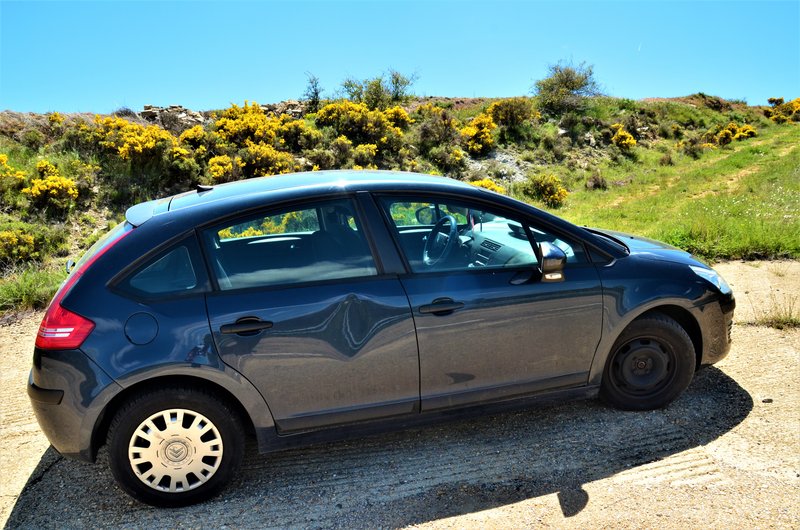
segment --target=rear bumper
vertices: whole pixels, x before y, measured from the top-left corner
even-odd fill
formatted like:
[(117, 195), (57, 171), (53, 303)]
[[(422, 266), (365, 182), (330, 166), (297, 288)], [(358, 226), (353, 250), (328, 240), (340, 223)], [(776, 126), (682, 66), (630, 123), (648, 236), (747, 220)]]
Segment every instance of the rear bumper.
[(92, 434), (101, 413), (111, 398), (122, 389), (93, 362), (79, 350), (47, 351), (36, 349), (34, 353), (34, 362), (29, 378), (27, 391), (38, 423), (52, 445), (62, 455), (88, 461), (93, 461)]

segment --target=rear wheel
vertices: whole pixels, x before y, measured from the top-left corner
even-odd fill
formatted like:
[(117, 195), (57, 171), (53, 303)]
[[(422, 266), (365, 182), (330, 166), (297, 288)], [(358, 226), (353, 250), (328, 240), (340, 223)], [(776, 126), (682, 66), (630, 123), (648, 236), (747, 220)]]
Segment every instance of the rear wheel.
[(684, 329), (674, 319), (661, 315), (653, 315), (633, 321), (616, 341), (605, 369), (601, 389), (601, 398), (615, 407), (628, 410), (646, 410), (664, 407), (678, 397), (689, 385), (693, 377), (696, 359), (693, 343)]
[(108, 441), (111, 471), (122, 488), (133, 497), (145, 503), (160, 506), (180, 506), (203, 501), (218, 493), (232, 477), (241, 463), (244, 445), (244, 433), (238, 417), (225, 403), (202, 391), (193, 389), (169, 389), (143, 394), (131, 400), (119, 410), (111, 424)]

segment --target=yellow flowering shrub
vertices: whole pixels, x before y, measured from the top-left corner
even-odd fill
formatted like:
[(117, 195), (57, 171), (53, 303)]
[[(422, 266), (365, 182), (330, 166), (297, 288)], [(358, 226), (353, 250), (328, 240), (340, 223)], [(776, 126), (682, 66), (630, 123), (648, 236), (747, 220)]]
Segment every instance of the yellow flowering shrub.
[(797, 98), (788, 102), (784, 102), (783, 98), (768, 98), (772, 108), (765, 110), (764, 114), (774, 122), (779, 124), (791, 121), (797, 122), (800, 121), (800, 98)]
[(322, 139), (322, 134), (316, 129), (311, 127), (303, 120), (294, 119), (284, 114), (280, 119), (280, 124), (276, 132), (280, 146), (294, 153), (300, 153), (302, 150), (315, 148)]
[(533, 175), (522, 185), (521, 189), (522, 193), (530, 198), (540, 200), (550, 207), (557, 208), (563, 205), (568, 195), (568, 192), (559, 178), (554, 175)]
[(8, 155), (4, 154), (0, 154), (0, 180), (10, 180), (12, 184), (22, 183), (25, 178), (25, 173), (22, 171), (12, 166), (8, 162)]
[(471, 181), (470, 184), (474, 186), (483, 188), (497, 193), (504, 194), (506, 193), (506, 189), (493, 181), (489, 178), (485, 178), (479, 180)]
[(360, 166), (368, 166), (372, 165), (377, 154), (377, 146), (374, 144), (361, 144), (356, 147), (354, 151), (354, 159), (356, 164)]
[(48, 121), (52, 128), (57, 128), (64, 124), (64, 119), (63, 115), (58, 112), (54, 112), (47, 115)]
[(541, 119), (541, 114), (537, 111), (535, 111), (531, 99), (520, 97), (493, 102), (485, 111), (497, 125), (512, 128), (518, 128), (526, 121), (537, 119)]
[(624, 152), (629, 152), (636, 146), (637, 142), (629, 132), (625, 130), (623, 125), (620, 123), (616, 123), (610, 126), (614, 134), (611, 140), (613, 144), (620, 148)]
[(36, 257), (34, 238), (33, 236), (17, 229), (0, 230), (0, 263), (11, 263), (19, 261), (26, 261)]
[(45, 160), (40, 160), (36, 166), (40, 178), (33, 179), (30, 186), (22, 189), (22, 193), (29, 196), (38, 207), (52, 206), (63, 211), (73, 205), (78, 196), (78, 192), (74, 179), (63, 177), (56, 166)]
[(253, 177), (266, 176), (287, 173), (295, 170), (296, 166), (295, 161), (291, 154), (277, 150), (271, 145), (263, 143), (256, 143), (248, 141), (244, 150), (242, 150), (242, 169), (246, 177)]
[(342, 167), (346, 166), (353, 153), (353, 144), (346, 136), (342, 135), (331, 142), (330, 149), (332, 156), (332, 163), (330, 167)]
[(401, 130), (405, 130), (414, 122), (406, 111), (402, 107), (396, 106), (385, 109), (383, 112), (390, 124), (394, 127), (400, 128)]
[(206, 132), (201, 125), (196, 125), (182, 132), (179, 137), (178, 140), (181, 145), (187, 145), (195, 149), (202, 146), (206, 136)]
[(734, 135), (734, 140), (740, 141), (757, 136), (757, 130), (752, 126), (746, 124), (740, 127)]
[(280, 119), (267, 115), (256, 102), (248, 103), (247, 100), (242, 108), (234, 104), (219, 115), (214, 123), (213, 128), (222, 139), (239, 147), (246, 146), (248, 142), (260, 143), (273, 145), (276, 141), (277, 131), (281, 124)]
[(721, 146), (724, 146), (732, 142), (734, 135), (729, 128), (724, 128), (726, 129), (721, 130), (716, 137), (716, 143)]
[(209, 159), (208, 164), (208, 169), (209, 173), (215, 181), (223, 182), (227, 182), (235, 180), (235, 167), (233, 159), (227, 155), (219, 155)]
[(461, 129), (460, 133), (464, 146), (469, 153), (473, 155), (481, 155), (486, 153), (494, 146), (494, 140), (492, 136), (492, 132), (497, 126), (489, 114), (479, 114), (466, 126)]
[(393, 125), (385, 113), (378, 110), (371, 110), (363, 103), (355, 103), (348, 101), (343, 101), (326, 105), (316, 115), (315, 122), (318, 127), (331, 127), (338, 136), (344, 136), (355, 144), (374, 144), (378, 146), (379, 151), (387, 151), (395, 154), (402, 146), (403, 133), (400, 127)]
[(96, 116), (95, 121), (100, 137), (99, 145), (114, 151), (124, 160), (130, 160), (136, 157), (146, 158), (167, 150), (173, 146), (175, 139), (169, 132), (155, 125), (144, 126), (115, 116), (104, 117)]

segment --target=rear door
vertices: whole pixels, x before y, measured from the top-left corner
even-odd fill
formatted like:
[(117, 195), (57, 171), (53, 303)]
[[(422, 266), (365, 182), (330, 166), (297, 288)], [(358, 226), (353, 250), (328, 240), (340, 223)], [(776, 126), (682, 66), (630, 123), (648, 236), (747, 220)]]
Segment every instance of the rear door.
[(219, 289), (207, 296), (208, 315), (216, 346), (224, 361), (248, 378), (264, 396), (280, 431), (293, 431), (410, 413), (419, 410), (419, 368), (415, 331), (408, 300), (397, 277), (383, 274), (376, 264), (354, 201), (346, 197), (280, 208), (226, 222), (203, 231), (202, 240)]

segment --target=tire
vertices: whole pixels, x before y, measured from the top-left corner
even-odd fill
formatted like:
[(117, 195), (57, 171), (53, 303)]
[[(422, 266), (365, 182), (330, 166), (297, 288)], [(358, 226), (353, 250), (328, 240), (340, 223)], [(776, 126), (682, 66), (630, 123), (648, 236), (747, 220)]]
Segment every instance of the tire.
[(110, 468), (119, 485), (130, 495), (141, 502), (156, 506), (183, 506), (203, 501), (217, 494), (232, 478), (241, 464), (244, 448), (244, 432), (237, 414), (225, 403), (204, 391), (188, 388), (174, 388), (154, 391), (142, 394), (128, 401), (116, 414), (110, 426), (108, 438)]
[(615, 343), (605, 367), (599, 397), (614, 407), (626, 410), (650, 410), (664, 407), (677, 398), (690, 384), (695, 370), (696, 358), (693, 343), (684, 329), (675, 320), (663, 315), (652, 315), (633, 321), (623, 332)]

